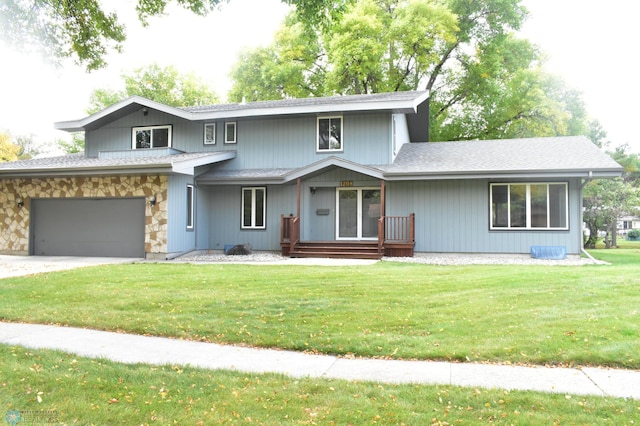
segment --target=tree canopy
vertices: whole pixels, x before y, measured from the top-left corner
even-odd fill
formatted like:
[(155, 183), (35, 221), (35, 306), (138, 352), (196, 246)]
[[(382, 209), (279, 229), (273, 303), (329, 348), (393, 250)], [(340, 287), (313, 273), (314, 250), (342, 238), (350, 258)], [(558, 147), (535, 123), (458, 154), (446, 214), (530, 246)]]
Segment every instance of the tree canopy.
[(133, 70), (133, 74), (123, 74), (122, 77), (125, 87), (123, 91), (116, 91), (109, 89), (97, 89), (92, 93), (87, 113), (94, 113), (103, 109), (128, 97), (136, 95), (168, 105), (178, 107), (200, 105), (216, 103), (219, 99), (215, 92), (205, 83), (192, 73), (180, 74), (174, 66), (162, 67), (155, 64)]
[(527, 15), (519, 0), (442, 0), (353, 0), (341, 2), (341, 14), (323, 15), (323, 19), (310, 19), (307, 13), (296, 10), (289, 15), (270, 46), (242, 52), (232, 71), (233, 86), (228, 96), (231, 101), (261, 100), (342, 94), (353, 94), (428, 89), (431, 93), (431, 139), (437, 141), (584, 134), (587, 130), (585, 109), (579, 93), (566, 87), (562, 81), (543, 72), (541, 68), (542, 54), (529, 41), (517, 38), (516, 34)]

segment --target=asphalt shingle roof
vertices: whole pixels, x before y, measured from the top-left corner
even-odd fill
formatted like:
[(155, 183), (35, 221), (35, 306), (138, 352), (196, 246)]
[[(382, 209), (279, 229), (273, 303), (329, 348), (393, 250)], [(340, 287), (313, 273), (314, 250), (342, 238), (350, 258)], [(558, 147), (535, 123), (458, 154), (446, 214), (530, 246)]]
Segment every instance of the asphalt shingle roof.
[(404, 144), (392, 166), (384, 167), (386, 174), (451, 174), (490, 173), (552, 171), (622, 171), (621, 167), (583, 135), (571, 137), (558, 137), (452, 142), (428, 143)]
[(393, 92), (372, 94), (307, 98), (276, 100), (229, 104), (221, 104), (201, 106), (193, 106), (181, 108), (186, 111), (197, 113), (216, 112), (223, 112), (247, 110), (297, 107), (317, 106), (332, 105), (330, 106), (366, 103), (377, 103), (397, 101), (411, 101), (427, 93), (423, 91), (406, 91), (404, 92)]
[(220, 152), (200, 152), (196, 153), (184, 153), (169, 155), (132, 157), (126, 156), (115, 158), (105, 158), (85, 157), (84, 153), (71, 154), (67, 155), (0, 163), (0, 175), (15, 172), (22, 172), (27, 173), (40, 171), (87, 170), (132, 168), (163, 167), (168, 168), (186, 163), (201, 161), (205, 163), (216, 162), (215, 156), (219, 156)]

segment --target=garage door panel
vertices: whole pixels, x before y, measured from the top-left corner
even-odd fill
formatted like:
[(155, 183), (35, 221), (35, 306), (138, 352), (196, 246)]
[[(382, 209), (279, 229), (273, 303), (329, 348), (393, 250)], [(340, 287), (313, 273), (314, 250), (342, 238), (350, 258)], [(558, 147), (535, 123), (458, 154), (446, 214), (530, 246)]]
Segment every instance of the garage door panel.
[(33, 254), (40, 255), (126, 257), (144, 257), (145, 204), (143, 198), (125, 198), (121, 199), (106, 198), (102, 199), (36, 199), (32, 205), (32, 222)]

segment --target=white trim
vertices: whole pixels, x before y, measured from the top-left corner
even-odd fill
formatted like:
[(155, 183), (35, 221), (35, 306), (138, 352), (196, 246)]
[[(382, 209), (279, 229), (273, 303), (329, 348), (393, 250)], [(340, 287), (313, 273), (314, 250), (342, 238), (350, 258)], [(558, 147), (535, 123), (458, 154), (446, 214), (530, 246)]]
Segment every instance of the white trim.
[[(224, 123), (225, 127), (225, 131), (224, 144), (236, 144), (237, 142), (237, 122), (233, 121), (229, 121), (231, 122), (226, 122)], [(233, 139), (229, 141), (229, 126), (233, 126)]]
[[(316, 153), (325, 153), (344, 152), (344, 120), (342, 115), (335, 115), (333, 116), (318, 116), (316, 122), (317, 122), (316, 129)], [(329, 148), (325, 149), (320, 149), (320, 120), (329, 120), (329, 127), (331, 124), (331, 120), (334, 120), (339, 118), (340, 123), (339, 148), (331, 148), (331, 143), (329, 140)]]
[[(215, 145), (216, 143), (216, 124), (215, 122), (211, 122), (209, 123), (205, 123), (204, 126), (203, 141), (204, 145)], [(207, 139), (207, 130), (208, 128), (212, 128), (212, 139)]]
[[(241, 188), (241, 229), (254, 230), (259, 230), (266, 229), (266, 216), (267, 194), (266, 187), (245, 187)], [(256, 194), (259, 190), (263, 191), (263, 198), (262, 215), (263, 223), (260, 227), (256, 225)], [(245, 200), (245, 191), (251, 191), (251, 225), (244, 225)]]
[[(156, 125), (154, 126), (140, 126), (132, 128), (132, 138), (131, 145), (133, 150), (140, 149), (165, 148), (172, 148), (172, 125)], [(168, 129), (168, 139), (166, 147), (158, 147), (154, 146), (153, 139), (153, 131), (159, 129)], [(151, 138), (149, 147), (137, 148), (137, 140), (136, 136), (137, 132), (151, 130)]]
[[(489, 185), (489, 226), (490, 230), (505, 231), (538, 231), (569, 230), (569, 187), (568, 182), (496, 182)], [(546, 186), (546, 195), (547, 199), (546, 208), (547, 227), (535, 227), (531, 226), (532, 221), (531, 194), (531, 185), (542, 185)], [(550, 216), (549, 187), (552, 185), (561, 185), (565, 187), (564, 202), (564, 216), (565, 227), (550, 227), (551, 214)], [(525, 226), (519, 227), (511, 226), (511, 190), (512, 186), (525, 186)], [(494, 226), (493, 213), (494, 215), (493, 188), (496, 186), (507, 186), (507, 226)]]

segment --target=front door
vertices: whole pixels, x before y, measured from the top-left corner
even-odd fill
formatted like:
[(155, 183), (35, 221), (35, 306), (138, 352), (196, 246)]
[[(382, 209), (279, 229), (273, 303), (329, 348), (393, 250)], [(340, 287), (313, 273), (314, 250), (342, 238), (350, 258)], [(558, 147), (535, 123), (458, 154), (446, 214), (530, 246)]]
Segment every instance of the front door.
[(347, 239), (356, 240), (377, 239), (378, 235), (378, 220), (381, 214), (380, 208), (381, 204), (381, 196), (379, 188), (337, 188), (336, 200), (337, 209), (336, 220), (337, 239)]

